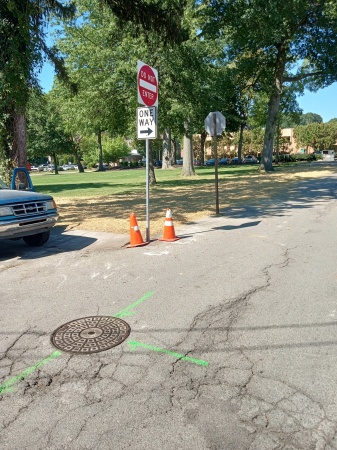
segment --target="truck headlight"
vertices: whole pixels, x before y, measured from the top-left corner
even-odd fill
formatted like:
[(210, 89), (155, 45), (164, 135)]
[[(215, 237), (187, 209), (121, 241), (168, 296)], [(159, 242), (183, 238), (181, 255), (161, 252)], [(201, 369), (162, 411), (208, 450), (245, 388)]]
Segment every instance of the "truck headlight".
[(13, 211), (11, 207), (7, 206), (4, 206), (0, 207), (0, 216), (11, 216), (13, 215)]
[(58, 208), (57, 207), (56, 204), (54, 200), (51, 200), (47, 201), (47, 210), (54, 209)]

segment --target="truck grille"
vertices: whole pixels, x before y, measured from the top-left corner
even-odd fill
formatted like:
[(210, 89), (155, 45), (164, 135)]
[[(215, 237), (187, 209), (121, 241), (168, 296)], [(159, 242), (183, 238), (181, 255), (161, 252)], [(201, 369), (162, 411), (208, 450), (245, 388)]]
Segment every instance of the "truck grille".
[(22, 204), (12, 205), (12, 208), (15, 216), (19, 216), (21, 217), (42, 213), (47, 211), (47, 202), (43, 202), (39, 201), (41, 202), (31, 202)]

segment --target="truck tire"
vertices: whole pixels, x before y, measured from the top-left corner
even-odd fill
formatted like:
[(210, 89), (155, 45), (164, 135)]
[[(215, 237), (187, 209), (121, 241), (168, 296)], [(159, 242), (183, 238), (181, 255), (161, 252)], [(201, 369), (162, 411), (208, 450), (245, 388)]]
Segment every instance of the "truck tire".
[(28, 246), (41, 246), (45, 244), (48, 240), (50, 235), (50, 231), (45, 232), (34, 235), (28, 236), (23, 237), (23, 239)]

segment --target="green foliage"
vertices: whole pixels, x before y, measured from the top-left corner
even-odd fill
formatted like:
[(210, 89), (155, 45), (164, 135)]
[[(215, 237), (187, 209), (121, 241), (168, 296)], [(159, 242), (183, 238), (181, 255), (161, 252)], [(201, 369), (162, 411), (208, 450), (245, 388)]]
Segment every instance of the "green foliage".
[[(242, 148), (243, 154), (248, 155), (246, 154), (260, 155), (263, 147), (264, 129), (260, 127), (261, 128), (256, 128), (252, 129), (244, 130), (243, 135), (243, 146)], [(237, 131), (234, 135), (233, 143), (237, 146), (239, 142), (239, 134)]]
[(46, 157), (55, 153), (59, 155), (66, 154), (70, 154), (74, 152), (73, 143), (70, 134), (66, 132), (59, 113), (53, 104), (49, 101), (47, 96), (42, 94), (39, 90), (35, 89), (31, 94), (27, 109), (27, 132), (28, 136), (27, 155), (31, 162), (41, 156)]
[(333, 147), (337, 141), (337, 122), (330, 122), (326, 123), (311, 123), (305, 126), (299, 126), (294, 128), (294, 136), (298, 144), (304, 147), (311, 147), (315, 150), (321, 150)]
[(289, 2), (282, 0), (267, 1), (263, 0), (240, 0), (224, 2), (220, 0), (215, 0), (200, 9), (200, 13), (204, 20), (203, 35), (217, 39), (221, 38), (228, 40), (226, 49), (229, 61), (234, 65), (241, 64), (242, 60), (246, 60), (250, 66), (250, 71), (259, 73), (259, 82), (253, 87), (268, 95), (268, 109), (265, 130), (263, 157), (263, 165), (266, 170), (271, 170), (273, 142), (276, 127), (280, 101), (284, 87), (290, 82), (297, 92), (303, 92), (305, 86), (312, 90), (328, 85), (337, 80), (337, 54), (331, 42), (337, 34), (337, 10), (335, 2), (327, 1), (312, 2), (311, 0), (300, 0)]
[(74, 11), (72, 4), (64, 5), (62, 1), (52, 0), (11, 0), (0, 2), (0, 134), (0, 157), (5, 166), (13, 165), (13, 156), (17, 148), (24, 152), (24, 143), (20, 143), (20, 136), (16, 135), (15, 126), (16, 115), (24, 115), (31, 87), (37, 85), (37, 79), (36, 75), (42, 64), (44, 56), (48, 58), (56, 64), (57, 73), (65, 79), (66, 75), (62, 62), (55, 49), (49, 49), (45, 42), (44, 27), (51, 14), (61, 17), (70, 17)]
[(314, 161), (321, 158), (316, 156), (316, 154), (310, 153), (311, 154), (301, 153), (296, 153), (291, 155), (291, 161), (297, 162), (300, 161), (307, 161), (309, 162)]
[[(130, 148), (126, 142), (124, 137), (120, 136), (115, 137), (111, 138), (106, 132), (102, 136), (103, 160), (105, 163), (116, 162), (121, 158), (125, 157), (130, 152)], [(92, 135), (85, 135), (81, 143), (81, 148), (84, 158), (85, 162), (92, 168), (96, 167), (99, 158), (97, 142), (96, 136)]]
[(124, 137), (118, 135), (117, 137), (110, 139), (106, 137), (102, 140), (103, 148), (103, 157), (105, 161), (113, 162), (117, 162), (121, 158), (126, 156), (130, 152), (130, 148), (127, 144)]
[(300, 121), (299, 125), (307, 125), (311, 123), (323, 123), (323, 120), (321, 116), (317, 114), (313, 113), (307, 113), (300, 116)]
[(187, 4), (187, 0), (168, 0), (156, 1), (140, 0), (136, 1), (132, 0), (102, 0), (118, 18), (122, 25), (131, 24), (135, 28), (135, 32), (139, 34), (143, 32), (155, 32), (160, 35), (163, 43), (180, 43), (188, 39), (188, 30), (184, 21), (184, 9)]

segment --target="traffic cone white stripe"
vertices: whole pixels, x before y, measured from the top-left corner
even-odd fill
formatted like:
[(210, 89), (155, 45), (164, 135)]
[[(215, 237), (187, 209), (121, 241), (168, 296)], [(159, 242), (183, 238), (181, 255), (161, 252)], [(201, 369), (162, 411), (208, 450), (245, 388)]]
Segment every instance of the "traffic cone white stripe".
[(130, 244), (125, 247), (129, 248), (132, 247), (136, 247), (146, 245), (148, 244), (148, 242), (144, 242), (140, 232), (136, 217), (135, 217), (134, 213), (130, 213)]
[(168, 208), (166, 212), (166, 215), (164, 225), (164, 230), (163, 237), (158, 239), (161, 241), (175, 241), (179, 239), (175, 234), (171, 210)]

